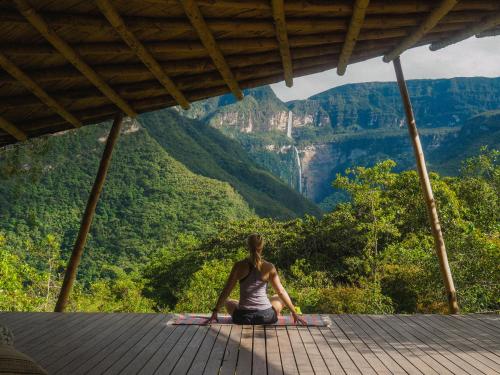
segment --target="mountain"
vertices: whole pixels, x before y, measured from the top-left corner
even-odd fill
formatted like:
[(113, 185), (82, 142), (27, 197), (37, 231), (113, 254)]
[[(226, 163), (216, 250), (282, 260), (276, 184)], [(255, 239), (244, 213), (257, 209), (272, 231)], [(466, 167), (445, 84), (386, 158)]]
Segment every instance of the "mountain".
[(291, 218), (308, 214), (316, 216), (321, 214), (319, 208), (272, 174), (258, 166), (238, 142), (230, 139), (214, 128), (206, 125), (199, 121), (183, 117), (171, 110), (164, 110), (142, 115), (141, 122), (153, 138), (173, 157), (182, 163), (195, 173), (204, 176), (227, 182), (242, 196), (260, 217)]
[[(205, 122), (240, 142), (256, 162), (315, 202), (321, 202), (334, 192), (331, 183), (337, 173), (355, 165), (371, 165), (383, 159), (390, 158), (396, 161), (400, 170), (414, 167), (413, 153), (407, 132), (404, 114), (398, 87), (395, 82), (371, 82), (339, 86), (304, 100), (297, 100), (286, 103), (281, 102), (269, 87), (247, 90), (243, 100), (237, 104), (227, 95), (194, 104), (193, 109), (182, 114)], [(477, 124), (481, 124), (483, 114), (500, 109), (500, 78), (487, 78), (477, 77), (429, 80), (411, 80), (407, 82), (423, 144), (430, 167), (440, 171), (456, 171), (465, 154), (456, 153), (457, 145), (469, 143), (471, 132)], [(477, 139), (477, 144), (470, 144), (471, 149), (483, 143), (487, 145), (498, 143), (498, 133)], [(442, 163), (449, 158), (448, 167)], [(456, 164), (456, 168), (450, 168), (450, 164)]]

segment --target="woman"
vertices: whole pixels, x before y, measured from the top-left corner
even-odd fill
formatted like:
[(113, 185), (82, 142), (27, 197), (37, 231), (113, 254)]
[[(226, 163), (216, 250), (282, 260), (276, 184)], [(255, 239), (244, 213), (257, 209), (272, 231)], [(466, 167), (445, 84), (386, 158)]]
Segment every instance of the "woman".
[[(262, 260), (262, 254), (264, 243), (263, 237), (259, 234), (252, 234), (246, 239), (249, 252), (249, 257), (244, 260), (235, 263), (223, 290), (220, 295), (210, 318), (207, 323), (217, 322), (217, 315), (223, 304), (235, 324), (275, 324), (285, 304), (291, 311), (294, 323), (306, 324), (305, 320), (297, 314), (288, 294), (281, 284), (277, 271), (273, 264)], [(240, 301), (227, 299), (239, 280), (240, 288)], [(267, 294), (267, 285), (269, 281), (277, 294), (268, 299)]]

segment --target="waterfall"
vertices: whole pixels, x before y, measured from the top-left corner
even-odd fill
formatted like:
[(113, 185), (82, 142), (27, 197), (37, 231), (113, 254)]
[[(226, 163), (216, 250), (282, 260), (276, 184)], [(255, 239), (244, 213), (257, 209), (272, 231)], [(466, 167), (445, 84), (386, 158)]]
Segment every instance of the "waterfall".
[(292, 116), (293, 116), (291, 111), (288, 112), (287, 130), (287, 136), (288, 138), (292, 138)]
[(302, 176), (301, 163), (299, 155), (298, 150), (295, 145), (293, 147), (295, 153), (298, 170), (299, 178), (299, 193), (303, 194), (302, 193)]

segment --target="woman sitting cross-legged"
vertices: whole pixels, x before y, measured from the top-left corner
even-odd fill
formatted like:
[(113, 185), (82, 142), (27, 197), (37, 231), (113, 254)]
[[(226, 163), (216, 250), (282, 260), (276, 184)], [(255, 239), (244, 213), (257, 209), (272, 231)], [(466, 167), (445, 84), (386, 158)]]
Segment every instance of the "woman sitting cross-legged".
[[(285, 304), (291, 311), (294, 323), (306, 324), (305, 320), (296, 313), (294, 306), (288, 294), (282, 285), (276, 269), (273, 264), (262, 260), (262, 254), (264, 243), (263, 237), (258, 234), (253, 234), (248, 237), (247, 242), (249, 257), (234, 264), (225, 286), (218, 299), (212, 314), (207, 323), (216, 322), (218, 312), (224, 304), (232, 319), (234, 324), (275, 324)], [(239, 301), (227, 299), (239, 280), (240, 288), (240, 297)], [(269, 299), (267, 295), (267, 285), (269, 281), (277, 294)]]

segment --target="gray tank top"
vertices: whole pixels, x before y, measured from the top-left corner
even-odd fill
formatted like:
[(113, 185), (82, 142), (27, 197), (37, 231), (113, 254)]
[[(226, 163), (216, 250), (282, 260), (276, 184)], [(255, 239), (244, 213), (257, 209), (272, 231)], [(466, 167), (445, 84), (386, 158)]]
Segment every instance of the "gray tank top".
[(257, 269), (249, 262), (250, 271), (247, 276), (240, 280), (239, 284), (240, 286), (240, 296), (238, 308), (242, 310), (263, 310), (271, 308), (272, 306), (267, 295), (267, 282), (263, 281), (261, 272)]

